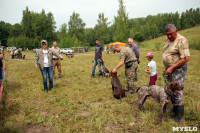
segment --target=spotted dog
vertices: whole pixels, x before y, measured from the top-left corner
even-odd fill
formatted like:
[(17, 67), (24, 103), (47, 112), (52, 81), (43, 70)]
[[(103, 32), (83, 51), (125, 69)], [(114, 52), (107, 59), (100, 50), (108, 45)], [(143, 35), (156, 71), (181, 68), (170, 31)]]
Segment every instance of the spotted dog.
[(139, 88), (136, 90), (138, 97), (138, 105), (135, 116), (137, 116), (137, 111), (142, 109), (142, 105), (143, 105), (147, 97), (151, 96), (153, 99), (159, 103), (160, 103), (160, 108), (161, 122), (165, 122), (164, 121), (165, 118), (164, 113), (166, 110), (167, 105), (170, 101), (172, 95), (176, 93), (182, 93), (179, 91), (183, 89), (182, 88), (180, 84), (178, 82), (174, 81), (170, 83), (169, 84), (167, 87), (156, 86), (158, 85), (150, 86), (143, 86)]
[(99, 59), (99, 61), (101, 64), (101, 70), (104, 78), (105, 77), (110, 77), (110, 74), (108, 69), (106, 68), (102, 59)]

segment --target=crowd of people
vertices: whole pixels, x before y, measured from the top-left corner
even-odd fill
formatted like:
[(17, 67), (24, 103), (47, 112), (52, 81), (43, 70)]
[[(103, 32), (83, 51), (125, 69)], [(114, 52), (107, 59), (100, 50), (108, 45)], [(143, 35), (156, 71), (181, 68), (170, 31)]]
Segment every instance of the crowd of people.
[[(167, 37), (164, 42), (163, 53), (162, 57), (163, 63), (166, 69), (165, 73), (165, 77), (168, 82), (176, 81), (180, 83), (183, 89), (178, 93), (176, 93), (170, 97), (173, 105), (173, 111), (175, 114), (174, 122), (180, 122), (184, 121), (184, 105), (183, 96), (184, 82), (187, 70), (187, 64), (190, 56), (188, 43), (187, 39), (179, 34), (175, 25), (173, 24), (169, 24), (165, 26), (165, 32)], [(57, 46), (56, 41), (53, 41), (53, 47), (48, 49), (47, 45), (48, 45), (46, 40), (42, 40), (41, 45), (43, 47), (37, 50), (35, 58), (35, 64), (36, 68), (41, 70), (41, 72), (43, 79), (43, 86), (46, 93), (53, 88), (53, 77), (55, 74), (55, 69), (57, 65), (58, 70), (58, 74), (59, 78), (62, 78), (60, 58), (62, 61), (63, 57), (60, 54), (60, 50)], [(128, 47), (123, 47), (117, 44), (113, 45), (113, 50), (118, 53), (119, 53), (120, 59), (119, 63), (113, 68), (112, 73), (116, 73), (118, 69), (125, 65), (125, 75), (127, 82), (125, 88), (126, 93), (130, 93), (131, 94), (135, 93), (134, 82), (138, 81), (137, 72), (138, 64), (140, 63), (138, 46), (136, 45), (131, 37), (127, 38), (128, 43)], [(99, 69), (98, 76), (102, 76), (100, 59), (104, 61), (104, 51), (103, 47), (100, 43), (100, 39), (96, 39), (95, 52), (93, 59), (93, 64), (91, 78), (95, 78), (95, 69), (97, 65)], [(153, 59), (154, 56), (152, 52), (147, 52), (146, 57), (149, 63), (147, 65), (149, 69), (143, 70), (150, 75), (149, 86), (156, 85), (156, 81), (158, 76), (157, 71), (157, 67), (156, 63)], [(49, 79), (49, 90), (47, 85), (47, 74)]]
[[(189, 60), (190, 55), (188, 42), (186, 38), (178, 33), (176, 26), (173, 24), (169, 24), (165, 26), (166, 39), (164, 42), (162, 58), (165, 69), (165, 77), (168, 82), (176, 81), (182, 86), (182, 90), (178, 92), (171, 95), (171, 101), (173, 105), (173, 109), (171, 111), (175, 113), (174, 122), (184, 122), (184, 103), (183, 98), (184, 82), (187, 70), (187, 63)], [(55, 76), (55, 72), (56, 66), (58, 69), (58, 74), (59, 78), (62, 78), (61, 64), (60, 60), (64, 59), (60, 54), (60, 50), (57, 46), (57, 42), (53, 40), (53, 47), (48, 49), (48, 44), (46, 40), (42, 40), (41, 43), (42, 48), (38, 49), (36, 53), (35, 60), (35, 65), (37, 69), (40, 69), (43, 79), (43, 86), (46, 93), (53, 89), (53, 76)], [(127, 82), (125, 88), (126, 92), (132, 94), (136, 92), (134, 86), (134, 82), (138, 81), (137, 72), (138, 64), (140, 63), (138, 46), (136, 45), (131, 37), (127, 38), (128, 43), (128, 47), (123, 47), (118, 44), (113, 45), (113, 50), (119, 54), (120, 60), (118, 64), (113, 68), (112, 73), (116, 73), (118, 69), (125, 65), (125, 75)], [(93, 59), (93, 64), (91, 78), (95, 78), (95, 69), (98, 63), (99, 72), (98, 70), (98, 76), (102, 76), (100, 59), (104, 60), (104, 50), (101, 44), (99, 39), (96, 39), (95, 52)], [(149, 86), (156, 85), (156, 81), (158, 76), (157, 71), (157, 66), (155, 61), (153, 60), (154, 56), (152, 52), (148, 52), (146, 55), (148, 62), (148, 69), (144, 70), (150, 77), (149, 82)], [(2, 88), (3, 78), (3, 69), (6, 70), (5, 66), (3, 67), (3, 59), (5, 58), (3, 50), (0, 45), (0, 88)], [(18, 50), (12, 51), (12, 58), (21, 56), (20, 49), (16, 49)], [(48, 88), (47, 81), (47, 76), (49, 80), (49, 86)]]
[[(164, 42), (162, 59), (164, 65), (166, 69), (164, 75), (168, 82), (176, 81), (181, 84), (182, 88), (183, 89), (179, 92), (175, 93), (171, 96), (171, 100), (173, 105), (173, 109), (171, 111), (175, 113), (174, 121), (177, 122), (183, 122), (184, 120), (184, 103), (183, 98), (184, 82), (187, 70), (187, 63), (189, 60), (190, 55), (188, 42), (186, 38), (178, 33), (177, 30), (176, 26), (173, 24), (169, 24), (165, 26), (165, 32), (167, 37), (165, 41)], [(134, 82), (137, 81), (137, 72), (138, 64), (140, 63), (139, 59), (139, 55), (138, 46), (134, 43), (132, 38), (128, 36), (128, 41), (129, 47), (122, 47), (116, 43), (113, 47), (114, 51), (118, 53), (120, 57), (120, 61), (117, 65), (117, 66), (113, 68), (112, 73), (116, 73), (118, 69), (124, 65), (125, 63), (125, 76), (127, 80), (126, 86), (125, 89), (128, 93), (135, 93), (134, 86)], [(146, 55), (147, 60), (149, 61), (148, 65), (148, 69), (145, 70), (145, 72), (150, 74), (150, 77), (149, 86), (154, 85), (156, 84), (157, 76), (158, 78), (156, 62), (153, 59), (153, 53), (149, 51)], [(99, 70), (99, 76), (101, 76), (101, 64), (98, 60), (102, 58), (104, 62), (104, 57), (103, 48), (101, 44), (100, 43), (99, 39), (96, 39), (95, 54), (93, 60), (92, 74), (91, 77), (94, 78), (94, 74), (96, 65), (98, 64)]]

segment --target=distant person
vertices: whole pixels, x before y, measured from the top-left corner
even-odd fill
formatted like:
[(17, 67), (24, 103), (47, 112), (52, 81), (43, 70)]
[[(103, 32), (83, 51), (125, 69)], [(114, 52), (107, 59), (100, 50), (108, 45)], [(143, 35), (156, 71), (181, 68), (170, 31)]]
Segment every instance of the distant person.
[(108, 46), (104, 45), (104, 52), (107, 53), (107, 47)]
[[(166, 73), (166, 80), (167, 78), (168, 82), (175, 81), (179, 82), (182, 87), (182, 88), (184, 88), (184, 82), (187, 70), (187, 63), (189, 60), (190, 54), (189, 49), (189, 45), (187, 39), (183, 36), (178, 33), (177, 30), (176, 26), (173, 24), (169, 24), (165, 26), (165, 31), (167, 38), (164, 42), (162, 60), (163, 58), (163, 63), (166, 69), (165, 75)], [(172, 110), (175, 114), (174, 121), (177, 122), (184, 122), (184, 108), (183, 93), (183, 89), (180, 91), (171, 96), (171, 100), (173, 105), (173, 110)]]
[[(54, 63), (53, 72), (53, 78), (55, 75), (55, 69), (57, 65), (58, 73), (59, 78), (62, 78), (61, 67), (61, 63), (59, 58), (55, 56), (53, 56), (53, 65)], [(60, 49), (61, 48), (57, 47), (57, 42), (55, 41), (53, 41), (53, 45), (52, 49), (56, 51), (59, 55), (61, 54)]]
[(21, 59), (22, 57), (22, 53), (19, 47), (18, 50), (18, 59)]
[(134, 83), (135, 73), (138, 66), (137, 59), (132, 51), (129, 47), (121, 47), (120, 45), (116, 44), (113, 46), (114, 52), (115, 50), (118, 54), (119, 53), (120, 58), (120, 62), (119, 63), (112, 71), (114, 73), (116, 73), (119, 68), (124, 64), (125, 64), (125, 76), (127, 80), (127, 82), (125, 90), (129, 92), (127, 93), (134, 93), (135, 91), (134, 87)]
[(145, 70), (146, 73), (150, 74), (150, 77), (149, 86), (155, 85), (156, 84), (157, 76), (157, 68), (156, 63), (153, 59), (153, 53), (150, 52), (146, 54), (146, 57), (149, 62), (148, 65), (148, 69)]
[(13, 60), (15, 56), (15, 54), (14, 50), (11, 50), (11, 56)]
[(18, 56), (18, 49), (15, 49), (14, 54), (15, 52), (15, 57), (17, 60)]
[(101, 62), (100, 64), (99, 59), (102, 59), (104, 63), (104, 54), (102, 45), (100, 43), (99, 39), (96, 39), (95, 42), (96, 42), (95, 49), (95, 54), (93, 59), (93, 63), (92, 72), (91, 78), (94, 78), (96, 65), (98, 64), (99, 70), (99, 76), (102, 76), (101, 67)]
[(26, 50), (28, 53), (28, 48)]
[[(47, 94), (48, 93), (47, 82), (47, 74), (48, 72), (49, 84), (49, 90), (53, 89), (53, 77), (52, 73), (53, 65), (53, 55), (54, 55), (59, 58), (62, 59), (63, 59), (62, 56), (61, 56), (56, 52), (52, 49), (47, 47), (47, 42), (46, 40), (42, 40), (41, 42), (42, 48), (41, 48), (38, 50), (37, 51), (35, 59), (35, 65), (38, 70), (38, 67), (40, 68), (43, 78), (43, 82), (44, 90)], [(37, 62), (39, 62), (39, 67), (37, 64)]]
[(4, 76), (3, 71), (7, 70), (6, 69), (6, 67), (5, 64), (6, 66), (5, 62), (3, 66), (3, 58), (5, 60), (4, 50), (3, 49), (0, 43), (0, 99), (1, 101), (1, 97), (3, 92), (3, 82)]
[[(140, 63), (139, 58), (139, 53), (138, 46), (136, 45), (131, 37), (128, 37), (128, 42), (129, 46), (135, 55), (135, 56), (137, 59), (138, 65)], [(135, 70), (135, 76), (134, 80), (137, 81), (137, 67)]]

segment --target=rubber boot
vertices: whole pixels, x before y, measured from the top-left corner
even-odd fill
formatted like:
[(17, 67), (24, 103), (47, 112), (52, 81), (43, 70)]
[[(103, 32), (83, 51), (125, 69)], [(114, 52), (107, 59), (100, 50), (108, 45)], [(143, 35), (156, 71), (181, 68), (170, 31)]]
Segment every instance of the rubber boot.
[(178, 123), (180, 122), (184, 122), (184, 106), (174, 106), (175, 116), (174, 121)]

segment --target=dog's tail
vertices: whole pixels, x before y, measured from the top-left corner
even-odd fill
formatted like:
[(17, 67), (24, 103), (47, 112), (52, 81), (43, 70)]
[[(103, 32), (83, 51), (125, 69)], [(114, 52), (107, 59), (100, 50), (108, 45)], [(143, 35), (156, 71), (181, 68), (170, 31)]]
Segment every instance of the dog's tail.
[(141, 87), (140, 87), (136, 89), (136, 94), (138, 92)]

